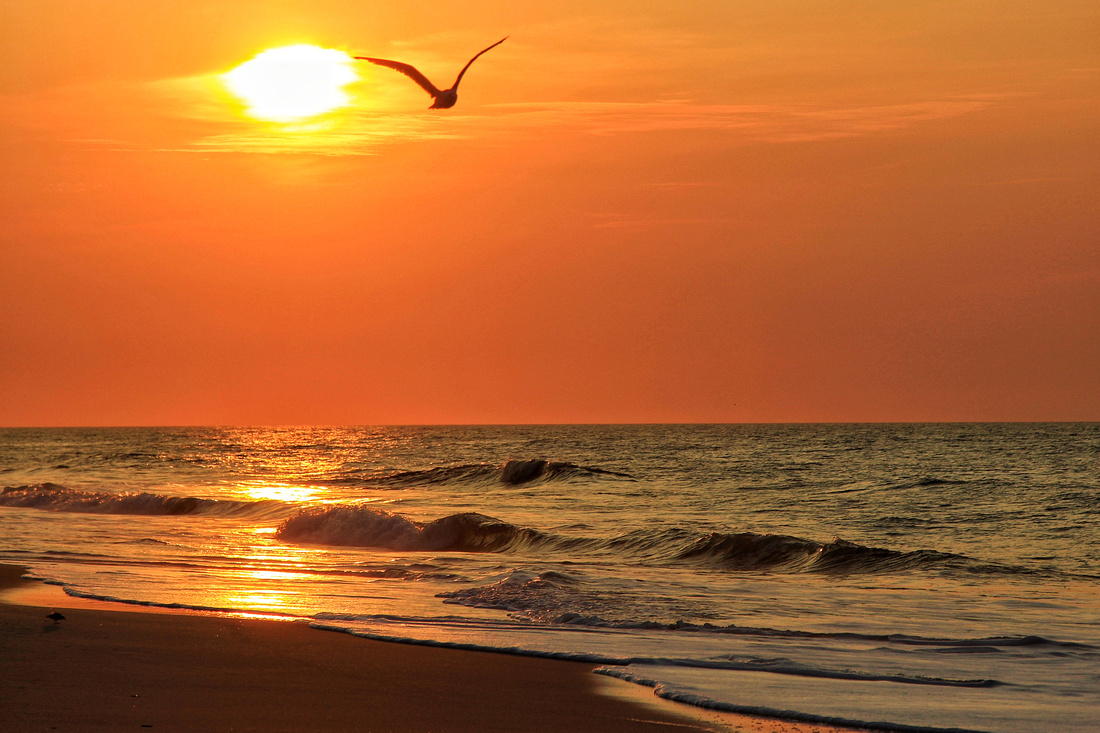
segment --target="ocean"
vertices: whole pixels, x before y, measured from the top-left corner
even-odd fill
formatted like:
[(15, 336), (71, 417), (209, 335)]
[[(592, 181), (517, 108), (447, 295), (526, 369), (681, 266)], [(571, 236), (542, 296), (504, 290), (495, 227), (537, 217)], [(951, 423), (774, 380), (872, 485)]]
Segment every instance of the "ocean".
[(0, 562), (17, 564), (75, 596), (143, 605), (304, 618), (316, 627), (381, 639), (591, 661), (605, 675), (652, 687), (664, 697), (705, 707), (898, 730), (1027, 733), (1097, 730), (1100, 718), (1100, 424), (1007, 424), (733, 425), (46, 429), (0, 429)]

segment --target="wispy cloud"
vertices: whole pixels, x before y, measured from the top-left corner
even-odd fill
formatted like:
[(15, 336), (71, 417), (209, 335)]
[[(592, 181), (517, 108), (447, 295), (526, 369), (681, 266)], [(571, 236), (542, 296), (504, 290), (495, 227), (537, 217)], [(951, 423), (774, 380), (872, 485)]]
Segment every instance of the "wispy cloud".
[(542, 103), (498, 105), (514, 112), (518, 120), (530, 126), (545, 126), (572, 129), (597, 134), (607, 134), (683, 130), (726, 130), (747, 140), (777, 143), (786, 142), (824, 140), (860, 136), (910, 127), (924, 122), (960, 116), (984, 109), (992, 103), (988, 97), (920, 101), (889, 105), (826, 107), (806, 105), (720, 105), (683, 101), (664, 101), (629, 103), (580, 102), (552, 104)]
[[(533, 101), (484, 105), (447, 112), (395, 111), (393, 100), (378, 97), (311, 122), (288, 125), (255, 122), (243, 118), (209, 78), (200, 77), (167, 81), (126, 90), (114, 88), (57, 90), (42, 99), (5, 101), (8, 121), (29, 130), (44, 124), (58, 138), (97, 148), (213, 153), (301, 153), (323, 155), (369, 155), (390, 144), (411, 141), (479, 139), (559, 135), (625, 135), (683, 131), (712, 131), (724, 133), (727, 144), (810, 142), (857, 137), (901, 130), (929, 122), (980, 112), (999, 101), (995, 96), (975, 96), (922, 100), (893, 104), (830, 106), (807, 104), (715, 104), (687, 99), (640, 101)], [(65, 112), (79, 108), (79, 115)]]
[(369, 155), (383, 145), (402, 141), (460, 139), (557, 134), (621, 135), (677, 131), (726, 131), (728, 143), (782, 143), (824, 141), (865, 136), (906, 129), (920, 124), (975, 113), (991, 105), (990, 99), (963, 98), (885, 105), (832, 108), (786, 105), (711, 105), (689, 101), (623, 102), (545, 102), (490, 105), (480, 114), (443, 115), (431, 113), (401, 114), (351, 112), (335, 123), (287, 128), (234, 125), (236, 130), (199, 138), (183, 148), (198, 151), (247, 152), (292, 152), (337, 155)]
[(241, 125), (237, 130), (203, 137), (177, 149), (178, 152), (231, 153), (256, 153), (269, 154), (292, 153), (337, 156), (375, 155), (383, 145), (405, 140), (452, 139), (465, 136), (443, 130), (433, 129), (430, 120), (405, 117), (384, 116), (376, 119), (363, 118), (351, 123), (347, 121), (310, 125), (258, 127)]

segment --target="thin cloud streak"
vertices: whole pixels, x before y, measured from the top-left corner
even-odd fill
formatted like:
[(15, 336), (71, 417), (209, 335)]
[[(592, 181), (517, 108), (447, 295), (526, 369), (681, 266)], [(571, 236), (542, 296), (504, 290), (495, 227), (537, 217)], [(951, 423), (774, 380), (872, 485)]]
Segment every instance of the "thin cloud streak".
[[(277, 125), (245, 121), (233, 115), (232, 110), (213, 101), (203, 84), (176, 85), (171, 105), (157, 111), (191, 122), (191, 139), (179, 139), (167, 145), (137, 138), (128, 140), (108, 123), (96, 125), (108, 135), (68, 138), (74, 143), (128, 150), (141, 149), (179, 152), (296, 153), (357, 156), (373, 154), (381, 146), (405, 141), (484, 138), (511, 135), (583, 134), (600, 135), (640, 134), (668, 131), (730, 131), (730, 142), (781, 143), (824, 141), (902, 130), (919, 124), (980, 112), (998, 101), (989, 96), (917, 101), (902, 104), (826, 108), (807, 105), (714, 105), (684, 99), (634, 102), (521, 102), (486, 105), (476, 114), (393, 113), (349, 108), (313, 124)], [(48, 100), (7, 100), (6, 109), (15, 113), (8, 118), (25, 129), (34, 127), (30, 110), (15, 107), (54, 107), (72, 100), (69, 94), (62, 93)], [(219, 131), (203, 135), (202, 128)], [(178, 93), (189, 87), (191, 94)]]
[(622, 102), (509, 103), (488, 106), (490, 113), (447, 117), (424, 115), (349, 114), (339, 125), (339, 131), (313, 133), (309, 136), (277, 131), (219, 134), (196, 141), (182, 150), (236, 152), (299, 152), (332, 155), (367, 155), (383, 144), (417, 140), (453, 140), (508, 135), (582, 134), (603, 135), (639, 134), (669, 131), (729, 131), (731, 142), (779, 144), (783, 143), (827, 141), (897, 131), (925, 123), (981, 112), (994, 102), (986, 97), (924, 101), (895, 105), (837, 108), (814, 108), (806, 106), (756, 105), (710, 105), (684, 101)]
[(287, 154), (306, 154), (332, 156), (360, 156), (375, 155), (383, 145), (406, 140), (437, 140), (456, 139), (465, 136), (434, 130), (417, 120), (386, 118), (366, 126), (361, 125), (356, 129), (347, 129), (350, 125), (342, 124), (339, 129), (323, 130), (267, 130), (227, 133), (205, 137), (186, 146), (175, 149), (175, 152)]
[(815, 141), (859, 136), (906, 128), (925, 122), (956, 117), (980, 111), (990, 106), (990, 98), (964, 98), (960, 99), (932, 100), (890, 105), (819, 108), (803, 105), (720, 105), (700, 104), (688, 101), (666, 101), (635, 103), (606, 103), (580, 102), (553, 104), (539, 103), (496, 105), (529, 117), (531, 126), (557, 127), (601, 134), (679, 130), (727, 130), (740, 132), (745, 139), (773, 143)]

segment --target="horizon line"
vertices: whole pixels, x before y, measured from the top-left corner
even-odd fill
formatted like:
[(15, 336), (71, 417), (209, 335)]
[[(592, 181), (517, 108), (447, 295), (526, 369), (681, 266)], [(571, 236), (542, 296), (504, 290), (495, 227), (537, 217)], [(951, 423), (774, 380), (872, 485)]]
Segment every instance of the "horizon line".
[(228, 423), (190, 424), (113, 424), (61, 425), (0, 425), (0, 430), (92, 430), (115, 429), (186, 429), (203, 428), (207, 429), (246, 428), (256, 429), (291, 428), (430, 428), (453, 427), (615, 427), (670, 426), (779, 426), (902, 425), (1052, 425), (1097, 424), (1100, 420), (1080, 419), (1062, 420), (898, 420), (804, 421), (754, 421), (622, 422), (590, 422), (440, 423), (308, 423), (232, 424)]

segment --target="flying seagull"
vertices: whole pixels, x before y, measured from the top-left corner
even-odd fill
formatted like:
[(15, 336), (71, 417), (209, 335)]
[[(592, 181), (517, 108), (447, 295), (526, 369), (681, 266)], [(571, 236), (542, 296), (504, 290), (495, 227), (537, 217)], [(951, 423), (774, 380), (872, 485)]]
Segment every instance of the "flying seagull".
[(469, 60), (459, 73), (452, 87), (445, 90), (438, 90), (423, 74), (410, 64), (384, 59), (368, 57), (353, 57), (360, 60), (365, 60), (375, 64), (391, 68), (408, 76), (433, 97), (434, 101), (429, 109), (445, 109), (453, 107), (457, 100), (457, 90), (462, 77), (473, 62), (484, 53), (498, 45), (508, 38), (506, 37), (484, 49)]
[(65, 616), (58, 612), (55, 611), (45, 616), (45, 618), (52, 620), (55, 624), (59, 624), (61, 620), (65, 620)]

